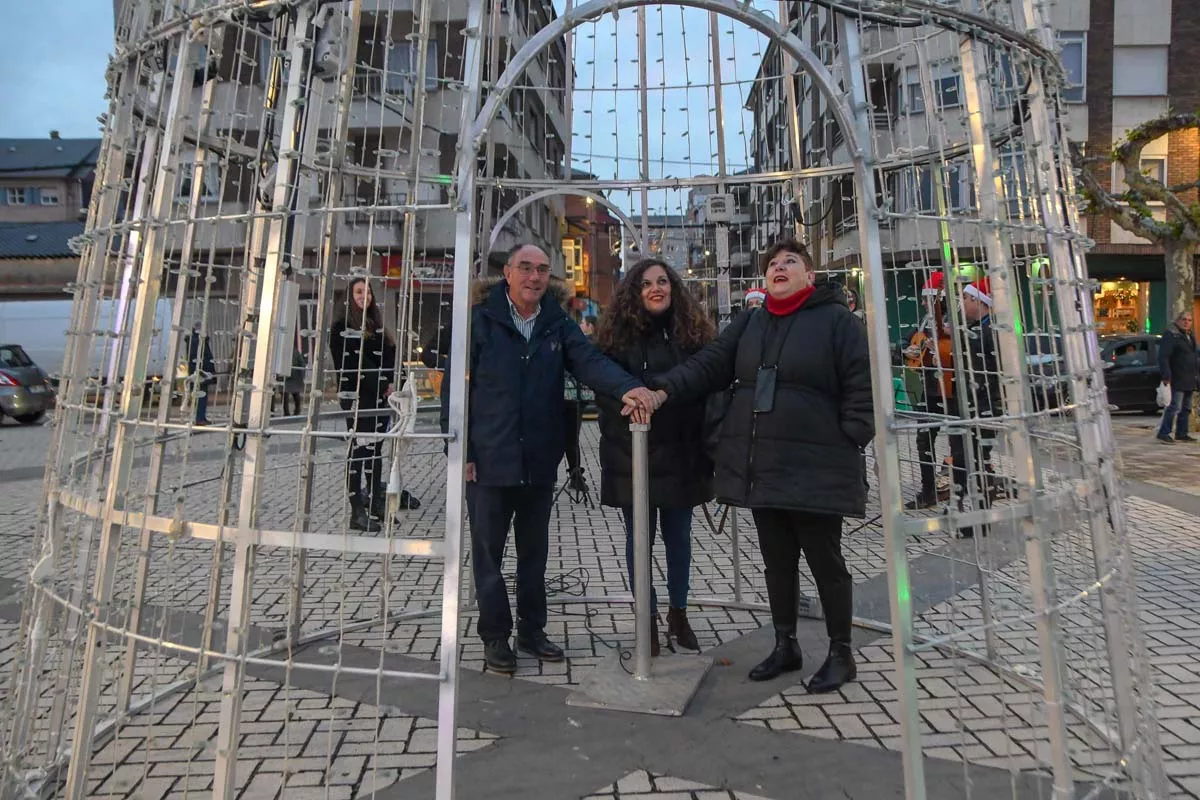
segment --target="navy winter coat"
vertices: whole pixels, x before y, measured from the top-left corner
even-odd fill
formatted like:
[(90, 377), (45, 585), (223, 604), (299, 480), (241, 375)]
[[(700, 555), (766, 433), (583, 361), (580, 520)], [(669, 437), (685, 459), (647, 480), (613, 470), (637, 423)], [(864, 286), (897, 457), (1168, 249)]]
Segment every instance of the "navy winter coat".
[[(476, 465), (476, 481), (483, 486), (547, 485), (555, 483), (565, 451), (566, 434), (563, 407), (565, 369), (598, 393), (618, 398), (641, 384), (595, 348), (551, 296), (544, 296), (529, 343), (512, 324), (506, 282), (499, 282), (472, 311), (467, 460)], [(448, 430), (449, 381), (442, 382), (442, 431)]]
[(1158, 361), (1162, 378), (1170, 382), (1173, 390), (1183, 391), (1193, 391), (1200, 386), (1200, 357), (1197, 353), (1195, 337), (1190, 331), (1185, 333), (1177, 325), (1173, 325), (1163, 333), (1160, 341)]

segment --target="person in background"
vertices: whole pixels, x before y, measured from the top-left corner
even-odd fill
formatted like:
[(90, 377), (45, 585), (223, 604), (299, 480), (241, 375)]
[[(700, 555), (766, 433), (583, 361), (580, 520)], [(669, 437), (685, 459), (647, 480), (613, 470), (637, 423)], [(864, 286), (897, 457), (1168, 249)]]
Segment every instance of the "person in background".
[[(566, 423), (565, 455), (568, 467), (568, 487), (574, 500), (583, 503), (590, 502), (590, 494), (581, 460), (580, 439), (584, 408), (586, 404), (595, 400), (595, 394), (568, 372), (564, 376), (564, 416)], [(571, 289), (565, 280), (551, 274), (548, 290), (566, 312), (572, 296)], [(591, 342), (594, 334), (585, 317), (579, 328)]]
[[(291, 369), (289, 374), (283, 382), (283, 416), (296, 415), (301, 414), (301, 394), (303, 393), (306, 375), (307, 361), (300, 347), (295, 347), (293, 351)], [(292, 402), (289, 411), (289, 398)]]
[(195, 422), (200, 425), (210, 424), (207, 418), (208, 395), (210, 388), (215, 382), (214, 374), (215, 370), (214, 359), (209, 338), (201, 335), (201, 323), (196, 321), (188, 338), (188, 374), (196, 397)]
[(852, 649), (853, 585), (841, 548), (843, 517), (865, 518), (868, 485), (864, 449), (875, 435), (867, 328), (847, 309), (841, 285), (827, 281), (817, 284), (810, 255), (802, 243), (786, 239), (768, 248), (762, 260), (768, 296), (764, 309), (741, 313), (713, 342), (675, 369), (650, 381), (667, 404), (690, 403), (733, 385), (733, 397), (721, 427), (716, 463), (716, 493), (720, 502), (751, 509), (757, 529), (776, 641), (771, 653), (750, 671), (749, 679), (762, 682), (802, 668), (803, 657), (796, 639), (799, 559), (803, 553), (817, 586), (830, 642), (828, 657), (807, 684), (810, 693), (832, 692), (857, 676)]
[(597, 316), (589, 315), (584, 317), (580, 324), (581, 330), (590, 341), (594, 341), (597, 331)]
[[(965, 335), (957, 339), (958, 346), (963, 346), (970, 386), (964, 388), (969, 414), (982, 420), (1003, 413), (997, 350), (991, 317), (992, 299), (989, 279), (985, 277), (969, 283), (962, 291), (962, 312), (967, 324)], [(971, 510), (969, 500), (969, 468), (966, 447), (970, 444), (980, 509), (990, 508), (992, 496), (991, 478), (988, 469), (995, 437), (995, 431), (973, 427), (967, 433), (950, 436), (952, 464), (951, 471), (956, 489), (958, 510), (962, 512)], [(958, 533), (963, 538), (974, 538), (977, 526), (963, 526)], [(980, 532), (986, 536), (988, 526), (978, 526)]]
[[(1194, 321), (1192, 312), (1186, 311), (1178, 315), (1172, 326), (1163, 333), (1160, 340), (1158, 359), (1162, 382), (1171, 388), (1171, 400), (1165, 408), (1157, 433), (1158, 440), (1166, 444), (1197, 441), (1188, 432), (1194, 394), (1200, 386), (1200, 366), (1193, 326)], [(1175, 435), (1171, 439), (1172, 429)]]
[[(945, 310), (945, 273), (939, 270), (932, 273), (921, 289), (927, 313), (920, 326), (912, 335), (904, 351), (905, 365), (917, 371), (921, 377), (923, 391), (919, 411), (931, 414), (958, 416), (958, 408), (954, 401), (954, 369), (952, 359), (952, 339)], [(916, 435), (921, 487), (917, 497), (905, 504), (906, 509), (913, 510), (931, 508), (938, 505), (936, 448), (937, 428), (922, 428)]]
[[(640, 383), (593, 347), (555, 299), (547, 295), (550, 272), (549, 256), (537, 246), (527, 244), (514, 247), (505, 262), (504, 280), (489, 289), (483, 301), (473, 305), (469, 347), (469, 390), (465, 472), (466, 496), (472, 542), (472, 564), (478, 604), (477, 632), (484, 645), (485, 664), (491, 670), (511, 675), (518, 666), (510, 641), (514, 622), (502, 567), (511, 524), (516, 544), (517, 647), (543, 661), (562, 661), (565, 652), (546, 636), (547, 600), (545, 577), (549, 546), (549, 523), (559, 466), (565, 453), (564, 370), (602, 394), (621, 398), (632, 417), (644, 419), (659, 406), (656, 398)], [(446, 380), (442, 390), (442, 431), (449, 432), (449, 384)]]
[(858, 292), (846, 286), (845, 290), (847, 302), (847, 306), (852, 313), (858, 318), (865, 321), (865, 313), (860, 306)]
[[(703, 397), (665, 407), (654, 415), (648, 437), (650, 536), (652, 545), (656, 524), (664, 546), (669, 600), (667, 623), (669, 639), (686, 649), (699, 650), (699, 644), (687, 617), (694, 508), (712, 500), (713, 464), (705, 448), (706, 404)], [(633, 266), (616, 289), (598, 335), (599, 348), (631, 374), (646, 383), (681, 364), (715, 337), (715, 329), (698, 303), (669, 266), (659, 259), (644, 259)], [(616, 400), (599, 398), (600, 420), (601, 503), (622, 510), (626, 528), (626, 554), (630, 588), (636, 587), (633, 546), (633, 444), (629, 424)], [(658, 599), (651, 580), (652, 657), (659, 654), (661, 645), (658, 632)]]
[[(349, 432), (371, 434), (386, 431), (390, 421), (387, 399), (402, 375), (396, 346), (383, 325), (382, 316), (366, 277), (352, 280), (341, 306), (344, 310), (330, 330), (329, 345), (335, 368), (339, 373), (340, 407), (350, 413), (346, 421)], [(386, 512), (387, 477), (382, 456), (382, 440), (363, 443), (352, 437), (347, 464), (347, 494), (351, 509), (350, 527), (356, 531), (378, 532)], [(419, 508), (420, 502), (406, 491), (402, 491), (399, 507), (409, 509)]]
[(745, 309), (752, 309), (761, 307), (766, 302), (767, 296), (766, 290), (758, 287), (750, 289), (745, 293), (744, 303)]

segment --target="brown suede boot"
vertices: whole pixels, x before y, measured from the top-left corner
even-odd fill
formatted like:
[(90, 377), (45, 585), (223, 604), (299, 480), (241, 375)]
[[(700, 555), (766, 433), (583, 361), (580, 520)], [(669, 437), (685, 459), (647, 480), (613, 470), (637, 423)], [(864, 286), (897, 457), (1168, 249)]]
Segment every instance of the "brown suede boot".
[(686, 609), (682, 608), (669, 608), (667, 616), (668, 632), (668, 637), (674, 640), (680, 647), (699, 652), (700, 648), (697, 638), (688, 621)]

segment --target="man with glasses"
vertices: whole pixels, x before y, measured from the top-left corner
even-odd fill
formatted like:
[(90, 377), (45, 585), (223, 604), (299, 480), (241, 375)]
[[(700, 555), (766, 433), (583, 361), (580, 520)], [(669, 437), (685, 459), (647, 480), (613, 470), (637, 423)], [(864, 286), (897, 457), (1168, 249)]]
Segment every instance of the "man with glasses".
[[(1188, 431), (1194, 393), (1200, 384), (1200, 367), (1193, 327), (1193, 314), (1186, 311), (1178, 315), (1174, 323), (1161, 337), (1158, 358), (1162, 382), (1170, 387), (1172, 398), (1164, 410), (1157, 437), (1162, 443), (1194, 442)], [(1172, 428), (1175, 434), (1172, 440)]]
[[(466, 496), (471, 525), (473, 570), (479, 609), (477, 631), (484, 644), (486, 665), (493, 671), (512, 674), (518, 663), (510, 644), (513, 622), (502, 565), (510, 523), (514, 531), (516, 555), (517, 648), (545, 661), (562, 661), (563, 650), (548, 639), (545, 573), (548, 555), (549, 522), (559, 465), (565, 453), (566, 434), (563, 407), (564, 370), (599, 393), (624, 400), (627, 413), (642, 421), (657, 407), (657, 399), (635, 379), (593, 347), (578, 327), (547, 292), (551, 267), (546, 253), (532, 244), (513, 248), (504, 267), (504, 277), (472, 311), (469, 375), (469, 411), (466, 476)], [(449, 382), (442, 383), (442, 427), (447, 431)]]

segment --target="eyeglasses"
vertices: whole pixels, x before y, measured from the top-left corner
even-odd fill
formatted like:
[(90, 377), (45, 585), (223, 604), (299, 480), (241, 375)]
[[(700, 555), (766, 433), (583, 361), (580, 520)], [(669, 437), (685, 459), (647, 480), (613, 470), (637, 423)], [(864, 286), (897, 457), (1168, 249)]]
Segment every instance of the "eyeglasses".
[(548, 275), (550, 272), (550, 266), (547, 264), (534, 264), (526, 262), (516, 264), (516, 268), (521, 275), (528, 276), (535, 272), (540, 275)]

